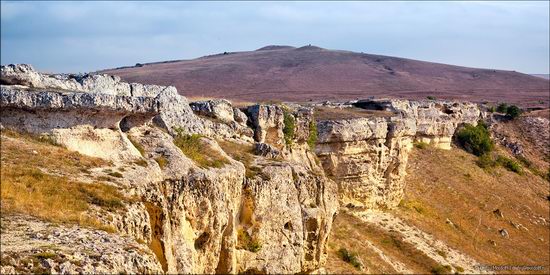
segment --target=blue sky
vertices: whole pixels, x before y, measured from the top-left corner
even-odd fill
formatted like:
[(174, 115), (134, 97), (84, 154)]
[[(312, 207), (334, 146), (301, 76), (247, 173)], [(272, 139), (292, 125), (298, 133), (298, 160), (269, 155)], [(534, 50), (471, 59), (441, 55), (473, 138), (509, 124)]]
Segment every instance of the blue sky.
[(549, 73), (549, 2), (403, 2), (11, 2), (1, 1), (1, 63), (30, 63), (40, 70), (52, 72), (84, 72), (145, 62), (193, 58), (220, 52), (253, 50), (271, 44), (300, 46), (310, 44), (330, 49), (339, 49), (403, 57), (465, 66), (514, 70), (527, 73)]

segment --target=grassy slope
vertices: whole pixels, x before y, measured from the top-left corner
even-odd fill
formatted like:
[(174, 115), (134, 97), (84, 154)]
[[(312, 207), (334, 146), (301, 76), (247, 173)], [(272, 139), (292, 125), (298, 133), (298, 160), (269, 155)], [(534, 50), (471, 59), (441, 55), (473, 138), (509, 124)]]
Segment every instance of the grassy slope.
[[(89, 209), (98, 207), (106, 211), (115, 211), (123, 206), (123, 201), (127, 200), (116, 187), (107, 184), (100, 178), (95, 179), (90, 176), (90, 168), (110, 166), (110, 163), (100, 159), (84, 156), (55, 145), (49, 140), (30, 135), (3, 130), (1, 138), (1, 205), (2, 215), (19, 214), (31, 215), (50, 222), (71, 223), (83, 225), (110, 231), (114, 229), (103, 225), (93, 218), (85, 214)], [(78, 178), (85, 178), (92, 181), (88, 183), (81, 182)]]
[[(415, 149), (410, 157), (406, 182), (405, 198), (396, 212), (397, 215), (426, 232), (473, 257), (481, 263), (497, 265), (544, 265), (549, 267), (549, 232), (548, 222), (550, 218), (549, 202), (547, 198), (549, 194), (549, 183), (540, 177), (530, 173), (525, 168), (523, 176), (497, 167), (490, 171), (483, 170), (475, 164), (475, 157), (459, 149), (447, 151), (429, 148), (421, 150)], [(508, 231), (510, 238), (504, 238), (498, 232), (502, 229)], [(504, 217), (499, 217), (492, 212), (498, 208)], [(522, 224), (526, 229), (516, 229), (513, 224)], [(446, 223), (448, 218), (457, 228)]]

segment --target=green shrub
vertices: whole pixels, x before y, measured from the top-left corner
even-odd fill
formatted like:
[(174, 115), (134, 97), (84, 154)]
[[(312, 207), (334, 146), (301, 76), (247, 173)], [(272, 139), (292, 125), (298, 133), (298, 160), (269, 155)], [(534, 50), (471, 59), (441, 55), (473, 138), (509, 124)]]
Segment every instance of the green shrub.
[(508, 109), (508, 105), (506, 103), (502, 103), (498, 105), (496, 109), (497, 112), (502, 113), (506, 113), (507, 109)]
[(495, 167), (497, 163), (495, 161), (491, 156), (490, 154), (484, 154), (480, 156), (479, 157), (476, 162), (477, 165), (482, 168), (490, 168)]
[(505, 113), (509, 118), (514, 119), (520, 116), (522, 111), (521, 110), (520, 108), (514, 105), (508, 107)]
[(287, 108), (283, 107), (284, 123), (283, 134), (284, 132), (284, 138), (287, 145), (291, 145), (295, 134), (295, 118)]
[(201, 140), (202, 136), (197, 134), (188, 135), (183, 133), (180, 129), (176, 129), (176, 135), (174, 138), (174, 144), (189, 158), (196, 162), (199, 166), (204, 167), (209, 167), (220, 168), (229, 162), (227, 159), (219, 155), (219, 153), (204, 145)]
[(432, 96), (427, 96), (427, 99), (430, 100), (436, 100), (436, 97)]
[(494, 145), (490, 137), (490, 135), (486, 125), (480, 122), (476, 127), (470, 124), (466, 124), (456, 135), (457, 141), (465, 150), (478, 156), (480, 156), (493, 150)]
[(348, 251), (348, 250), (344, 248), (340, 248), (338, 251), (338, 254), (344, 261), (349, 263), (355, 267), (355, 268), (360, 269), (362, 268), (362, 265), (359, 259), (358, 258), (356, 253)]
[(317, 130), (317, 125), (314, 119), (309, 123), (309, 136), (307, 142), (311, 150), (314, 150), (317, 142), (318, 137)]
[(413, 143), (414, 147), (420, 149), (426, 149), (429, 145), (428, 143), (419, 141), (417, 141)]
[(250, 236), (247, 231), (241, 228), (239, 228), (237, 234), (237, 248), (245, 249), (252, 252), (256, 253), (257, 252), (262, 248), (261, 244), (257, 239)]
[(493, 106), (491, 106), (487, 108), (487, 111), (491, 113), (494, 113), (496, 110), (497, 109)]
[(515, 161), (511, 159), (507, 158), (503, 156), (498, 156), (496, 162), (500, 165), (508, 170), (519, 174), (520, 173), (522, 172), (521, 166)]

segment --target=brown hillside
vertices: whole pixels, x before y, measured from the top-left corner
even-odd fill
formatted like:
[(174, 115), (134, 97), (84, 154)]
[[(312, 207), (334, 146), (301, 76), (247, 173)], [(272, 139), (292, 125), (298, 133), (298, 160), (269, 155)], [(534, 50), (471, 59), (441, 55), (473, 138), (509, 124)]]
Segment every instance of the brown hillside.
[(277, 100), (293, 101), (326, 100), (343, 100), (361, 98), (372, 96), (388, 96), (415, 99), (433, 96), (438, 98), (496, 102), (503, 101), (518, 103), (524, 106), (533, 106), (548, 105), (549, 97), (549, 81), (541, 78), (516, 72), (488, 69), (476, 69), (393, 57), (336, 50), (328, 50), (313, 46), (308, 46), (297, 48), (286, 46), (267, 46), (255, 51), (225, 53), (188, 60), (173, 61), (143, 64), (137, 66), (106, 70), (101, 72), (117, 75), (128, 81), (155, 84), (176, 86), (182, 95), (193, 97), (221, 97), (235, 100), (254, 101)]

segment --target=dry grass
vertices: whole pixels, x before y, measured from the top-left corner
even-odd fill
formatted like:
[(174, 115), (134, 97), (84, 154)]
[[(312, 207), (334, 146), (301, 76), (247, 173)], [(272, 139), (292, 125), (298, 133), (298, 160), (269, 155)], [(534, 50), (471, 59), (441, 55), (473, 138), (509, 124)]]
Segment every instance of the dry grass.
[(253, 178), (258, 175), (262, 175), (260, 167), (253, 165), (254, 159), (254, 149), (253, 145), (249, 144), (244, 144), (223, 140), (219, 140), (218, 143), (223, 150), (232, 158), (244, 164), (246, 170), (245, 175), (248, 178)]
[(191, 159), (201, 167), (205, 168), (207, 167), (220, 168), (230, 162), (225, 158), (218, 155), (220, 154), (211, 148), (201, 140), (202, 136), (197, 134), (187, 135), (180, 133), (174, 138), (174, 143), (185, 155)]
[(167, 164), (168, 166), (168, 159), (165, 157), (161, 155), (162, 156), (160, 156), (156, 158), (155, 159), (155, 160), (161, 169), (164, 169), (164, 166), (165, 168)]
[[(388, 232), (381, 229), (374, 225), (365, 223), (359, 219), (345, 212), (340, 212), (334, 222), (329, 240), (328, 259), (326, 267), (329, 274), (352, 274), (363, 273), (367, 271), (372, 274), (394, 274), (398, 272), (386, 262), (373, 250), (364, 244), (368, 241), (381, 250), (386, 255), (405, 264), (411, 270), (417, 273), (429, 273), (432, 268), (437, 267), (437, 263), (419, 251), (412, 245), (403, 241), (401, 236), (396, 232)], [(343, 259), (339, 250), (343, 247), (358, 254), (365, 265), (366, 270), (362, 271), (358, 270)]]
[[(431, 234), (455, 248), (473, 257), (481, 263), (493, 265), (546, 265), (544, 272), (548, 272), (549, 258), (549, 237), (550, 231), (547, 223), (550, 218), (548, 183), (541, 178), (530, 173), (517, 174), (498, 166), (490, 170), (482, 169), (476, 165), (476, 157), (456, 148), (448, 151), (428, 148), (424, 150), (414, 150), (410, 158), (406, 182), (405, 199), (395, 213), (406, 221)], [(510, 238), (503, 238), (499, 233), (500, 228), (509, 231)], [(498, 217), (492, 213), (498, 208), (503, 214), (504, 218)], [(526, 230), (521, 227), (517, 228), (512, 224), (525, 226)], [(448, 218), (455, 226), (445, 222)], [(547, 221), (542, 223), (541, 218)], [(501, 152), (502, 148), (496, 148)]]
[(142, 157), (145, 156), (145, 151), (142, 145), (130, 136), (128, 135), (127, 137), (129, 140), (137, 150), (138, 150)]
[(110, 164), (100, 159), (84, 156), (36, 139), (30, 135), (10, 133), (6, 136), (3, 131), (1, 139), (1, 186), (1, 209), (3, 214), (18, 213), (34, 216), (51, 222), (68, 223), (74, 223), (110, 231), (113, 230), (86, 215), (86, 211), (93, 205), (109, 211), (113, 211), (122, 207), (125, 198), (115, 187), (101, 183), (83, 183), (73, 179), (82, 172), (94, 167)]

